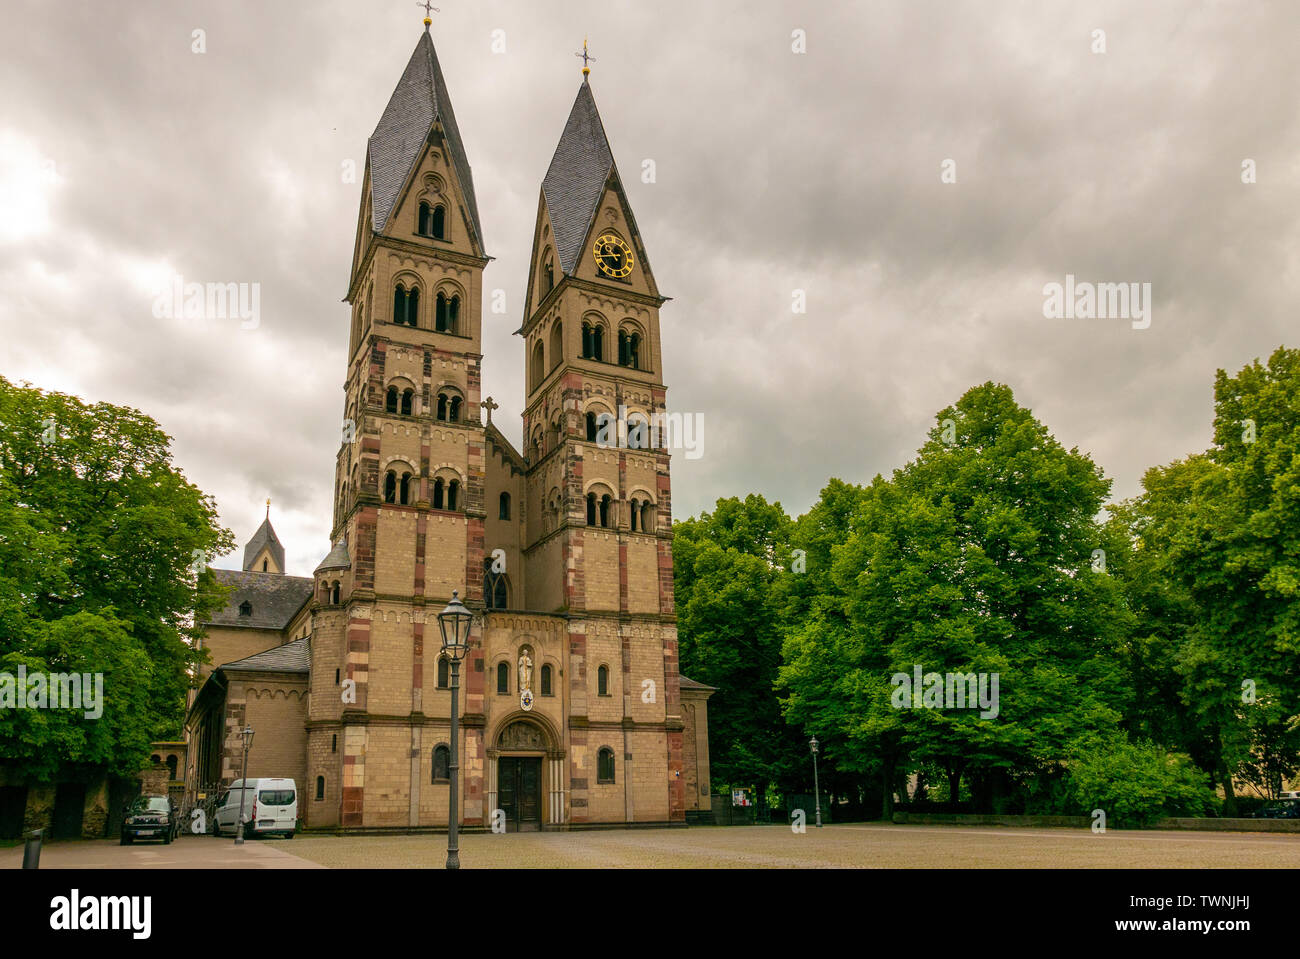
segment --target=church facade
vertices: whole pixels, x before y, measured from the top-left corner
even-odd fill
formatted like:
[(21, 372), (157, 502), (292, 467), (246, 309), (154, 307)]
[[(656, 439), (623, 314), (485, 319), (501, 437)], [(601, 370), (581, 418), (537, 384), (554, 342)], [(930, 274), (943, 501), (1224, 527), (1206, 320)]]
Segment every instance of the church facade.
[(267, 519), (246, 551), (243, 571), (214, 571), (234, 588), (226, 608), (207, 628), (210, 660), (189, 713), (190, 794), (239, 778), (242, 752), (235, 730), (255, 727), (248, 775), (297, 778), (304, 826), (351, 829), (446, 826), (451, 702), (437, 616), (456, 591), (474, 614), (471, 649), (461, 668), (460, 812), (465, 827), (489, 826), (496, 809), (508, 829), (681, 822), (709, 809), (707, 700), (712, 690), (679, 674), (674, 608), (669, 450), (647, 424), (666, 411), (657, 286), (585, 73), (541, 187), (521, 326), (526, 394), (520, 451), (492, 424), (493, 401), (481, 395), (484, 242), (470, 166), (427, 24), (368, 145), (347, 301), (351, 307), (341, 446), (336, 460), (331, 551), (310, 578), (285, 576), (283, 552)]

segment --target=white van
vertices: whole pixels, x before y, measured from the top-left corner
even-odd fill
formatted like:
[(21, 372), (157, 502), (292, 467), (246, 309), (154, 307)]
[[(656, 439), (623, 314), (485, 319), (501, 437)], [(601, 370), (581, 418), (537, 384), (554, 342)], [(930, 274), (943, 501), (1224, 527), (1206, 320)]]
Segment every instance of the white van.
[(214, 821), (214, 835), (235, 834), (240, 821), (242, 796), (244, 833), (246, 839), (258, 835), (280, 834), (293, 839), (297, 817), (297, 797), (295, 781), (287, 778), (260, 778), (234, 781), (229, 790), (218, 801)]

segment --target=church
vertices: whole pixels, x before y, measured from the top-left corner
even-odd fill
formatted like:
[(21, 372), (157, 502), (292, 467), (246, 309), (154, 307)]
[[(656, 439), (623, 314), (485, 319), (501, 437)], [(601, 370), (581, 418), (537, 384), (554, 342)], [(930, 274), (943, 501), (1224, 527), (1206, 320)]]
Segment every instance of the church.
[(226, 606), (205, 624), (207, 657), (187, 715), (186, 794), (191, 802), (241, 777), (243, 726), (254, 728), (247, 775), (296, 779), (303, 827), (348, 830), (446, 828), (448, 819), (451, 699), (437, 616), (456, 591), (474, 614), (470, 650), (461, 670), (458, 806), (463, 827), (487, 827), (499, 809), (509, 830), (680, 823), (709, 819), (708, 688), (680, 674), (674, 609), (669, 451), (663, 438), (636, 428), (666, 412), (659, 291), (595, 102), (587, 66), (541, 187), (521, 325), (524, 365), (523, 449), (516, 449), (491, 420), (496, 403), (481, 395), (483, 272), (488, 260), (469, 160), (426, 20), (424, 30), (370, 138), (346, 300), (350, 307), (342, 441), (335, 464), (331, 549), (310, 577), (286, 576), (285, 551), (267, 517), (245, 549), (242, 571), (212, 570), (231, 590)]

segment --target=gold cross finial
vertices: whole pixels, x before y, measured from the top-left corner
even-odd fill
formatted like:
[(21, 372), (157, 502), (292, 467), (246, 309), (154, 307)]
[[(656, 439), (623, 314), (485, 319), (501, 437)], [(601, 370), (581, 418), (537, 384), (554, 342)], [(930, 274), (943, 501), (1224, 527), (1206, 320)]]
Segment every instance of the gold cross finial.
[(584, 45), (582, 53), (575, 53), (575, 56), (581, 57), (584, 62), (584, 66), (582, 72), (585, 80), (589, 76), (590, 70), (587, 62), (594, 62), (596, 58), (589, 56), (588, 49), (587, 39), (584, 35)]
[(425, 8), (425, 13), (424, 24), (427, 30), (432, 22), (429, 16), (430, 11), (435, 12), (440, 12), (439, 8), (433, 7), (431, 4), (430, 0), (422, 0), (422, 2), (417, 2), (416, 5)]
[(270, 520), (269, 519), (269, 509), (271, 504), (271, 500), (269, 497), (266, 501), (266, 519)]

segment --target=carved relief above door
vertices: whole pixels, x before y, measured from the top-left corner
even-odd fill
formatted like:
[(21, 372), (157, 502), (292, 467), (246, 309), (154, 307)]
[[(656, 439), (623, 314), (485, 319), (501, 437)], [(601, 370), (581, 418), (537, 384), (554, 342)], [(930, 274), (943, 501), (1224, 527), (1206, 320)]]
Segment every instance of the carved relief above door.
[(532, 723), (521, 721), (515, 721), (502, 730), (497, 742), (498, 747), (504, 749), (546, 750), (547, 746), (547, 740), (542, 730)]

